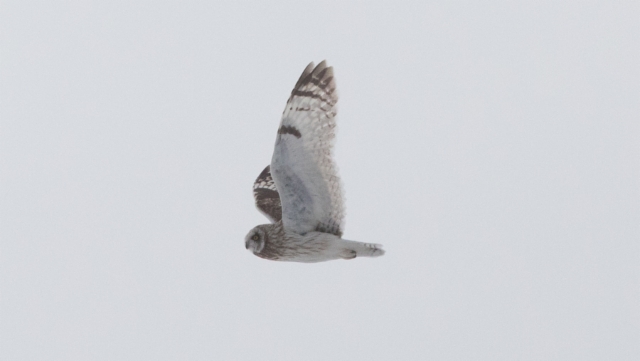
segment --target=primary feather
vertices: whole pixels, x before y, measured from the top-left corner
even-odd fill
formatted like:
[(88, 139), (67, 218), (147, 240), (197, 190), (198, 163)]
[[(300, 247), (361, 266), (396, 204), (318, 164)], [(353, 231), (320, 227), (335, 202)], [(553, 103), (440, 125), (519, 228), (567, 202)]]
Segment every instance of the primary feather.
[(271, 163), (271, 171), (279, 190), (283, 211), (283, 222), (285, 227), (301, 234), (313, 231), (325, 232), (341, 236), (344, 211), (341, 185), (332, 156), (335, 129), (336, 105), (338, 98), (332, 69), (323, 61), (311, 71), (313, 62), (306, 68), (293, 90), (283, 113), (276, 140), (274, 152)]

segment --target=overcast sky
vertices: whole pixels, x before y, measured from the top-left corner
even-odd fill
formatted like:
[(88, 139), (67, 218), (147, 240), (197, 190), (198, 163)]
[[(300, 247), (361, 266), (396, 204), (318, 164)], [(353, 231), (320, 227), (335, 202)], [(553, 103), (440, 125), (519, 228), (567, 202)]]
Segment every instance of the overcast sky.
[[(640, 27), (638, 2), (464, 2), (175, 2), (85, 1), (51, 2), (3, 1), (0, 7), (0, 360), (640, 360)], [(293, 85), (307, 64), (325, 59), (334, 67), (340, 95), (336, 157), (346, 196), (346, 239), (385, 244), (385, 257), (313, 264), (278, 263), (261, 259), (245, 250), (243, 238), (253, 226), (268, 221), (255, 209), (251, 192), (253, 180), (270, 161), (279, 118)]]

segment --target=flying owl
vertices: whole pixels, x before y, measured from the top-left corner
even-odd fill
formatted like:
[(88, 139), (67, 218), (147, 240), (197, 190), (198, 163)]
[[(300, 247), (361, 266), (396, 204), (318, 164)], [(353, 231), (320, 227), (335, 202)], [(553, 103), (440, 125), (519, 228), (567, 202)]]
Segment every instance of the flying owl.
[(358, 242), (342, 239), (344, 227), (344, 209), (341, 185), (332, 156), (332, 149), (335, 136), (337, 92), (332, 67), (327, 67), (324, 60), (315, 67), (311, 62), (303, 72), (292, 91), (285, 108), (277, 133), (271, 164), (262, 171), (254, 183), (253, 192), (257, 208), (273, 223), (255, 226), (245, 238), (245, 247), (259, 257), (271, 260), (301, 262), (319, 262), (337, 259), (352, 259), (358, 257), (376, 257), (385, 254), (381, 245)]

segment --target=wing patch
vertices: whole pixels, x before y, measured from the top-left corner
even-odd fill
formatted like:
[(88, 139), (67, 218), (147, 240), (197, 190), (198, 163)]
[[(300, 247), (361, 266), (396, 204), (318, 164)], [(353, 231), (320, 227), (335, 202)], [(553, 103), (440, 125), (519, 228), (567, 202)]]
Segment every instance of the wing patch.
[(299, 130), (293, 126), (289, 126), (283, 125), (278, 130), (278, 134), (290, 134), (296, 137), (296, 138), (300, 138), (301, 136), (301, 134)]
[(256, 205), (259, 211), (265, 215), (272, 223), (276, 223), (282, 219), (282, 209), (280, 197), (274, 181), (270, 172), (270, 166), (267, 166), (259, 175), (253, 185), (253, 193)]

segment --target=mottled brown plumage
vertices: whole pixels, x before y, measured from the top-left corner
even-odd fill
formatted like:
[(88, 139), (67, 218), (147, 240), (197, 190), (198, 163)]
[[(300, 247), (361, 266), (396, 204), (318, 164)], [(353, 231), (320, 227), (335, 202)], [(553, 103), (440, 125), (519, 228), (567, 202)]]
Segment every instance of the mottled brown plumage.
[(282, 210), (280, 198), (277, 189), (270, 172), (270, 166), (267, 166), (260, 174), (254, 183), (253, 190), (254, 198), (258, 209), (273, 222), (281, 221), (282, 217)]

